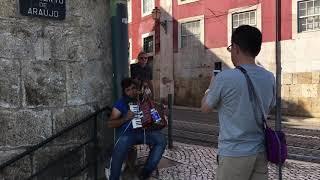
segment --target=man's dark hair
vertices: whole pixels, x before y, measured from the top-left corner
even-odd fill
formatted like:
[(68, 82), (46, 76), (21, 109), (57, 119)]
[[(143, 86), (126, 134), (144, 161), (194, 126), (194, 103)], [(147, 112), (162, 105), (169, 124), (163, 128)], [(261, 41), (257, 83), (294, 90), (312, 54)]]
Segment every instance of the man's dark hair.
[(141, 56), (146, 55), (147, 55), (147, 53), (143, 51), (140, 51), (137, 57), (139, 60)]
[(248, 25), (243, 25), (236, 28), (232, 35), (231, 42), (237, 44), (244, 53), (253, 57), (256, 57), (259, 53), (261, 49), (262, 39), (262, 35), (259, 29), (256, 28)]
[(122, 94), (125, 95), (125, 89), (129, 87), (134, 84), (135, 86), (136, 84), (133, 79), (129, 78), (126, 78), (122, 80), (121, 83), (122, 90)]

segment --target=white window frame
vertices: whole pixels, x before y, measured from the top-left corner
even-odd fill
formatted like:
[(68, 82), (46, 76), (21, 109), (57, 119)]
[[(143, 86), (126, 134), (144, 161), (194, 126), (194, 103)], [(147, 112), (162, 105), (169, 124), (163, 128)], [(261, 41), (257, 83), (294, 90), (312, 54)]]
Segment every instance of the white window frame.
[[(311, 2), (313, 2), (314, 4), (315, 0), (302, 0), (297, 2), (297, 7), (298, 5), (298, 4), (302, 3), (302, 2), (306, 4), (306, 3)], [(303, 16), (302, 18), (307, 18), (316, 16), (320, 16), (320, 12), (318, 12), (318, 14), (308, 15)], [(298, 27), (297, 25), (298, 31), (299, 31), (299, 18), (300, 20), (299, 10), (300, 10), (298, 6), (297, 10), (298, 16), (298, 24), (297, 22)], [(307, 28), (306, 26), (306, 31), (316, 31), (320, 30), (320, 28), (317, 29), (307, 30)], [(299, 32), (300, 34), (302, 31)], [(304, 30), (303, 32), (305, 32)], [(307, 9), (306, 10), (307, 12)]]
[(191, 21), (196, 21), (200, 20), (200, 42), (203, 46), (204, 48), (204, 32), (205, 34), (204, 27), (204, 15), (200, 15), (202, 16), (196, 16), (182, 19), (178, 20), (178, 45), (179, 49), (184, 49), (182, 48), (181, 29), (181, 25), (184, 23), (193, 22)]
[[(235, 27), (234, 26), (234, 16), (237, 15), (239, 19), (241, 13), (243, 15), (248, 14), (249, 16), (248, 22), (249, 21), (248, 25), (254, 26), (253, 25), (256, 27), (257, 25), (257, 11), (255, 10), (251, 10), (253, 11), (246, 11), (238, 13), (232, 13), (232, 21), (231, 25), (232, 23), (231, 27), (232, 25), (232, 29), (233, 31)], [(254, 18), (255, 21), (254, 24), (251, 24), (251, 13), (254, 13), (255, 17)], [(238, 18), (238, 23), (237, 27), (241, 26), (239, 22), (240, 22)]]
[(129, 49), (129, 57), (128, 57), (130, 64), (132, 61), (132, 48), (133, 50), (132, 45), (133, 47), (132, 42), (132, 38), (130, 38), (129, 41), (128, 45), (130, 45), (128, 51)]
[(147, 16), (152, 14), (152, 11), (155, 7), (155, 0), (150, 0), (148, 1), (153, 1), (153, 8), (151, 8), (151, 10), (147, 12), (144, 13), (143, 9), (144, 11), (143, 6), (144, 8), (143, 3), (144, 0), (141, 0), (141, 13), (142, 17)]
[(134, 0), (127, 0), (127, 4), (128, 16), (128, 23), (131, 23), (132, 21), (132, 1)]
[(298, 32), (299, 25), (298, 22), (298, 2), (302, 1), (304, 0), (292, 0), (292, 39), (296, 39), (311, 38), (320, 36), (320, 29), (306, 31), (300, 32)]
[(150, 36), (153, 36), (153, 52), (149, 53), (147, 53), (147, 56), (154, 56), (155, 54), (155, 32), (153, 31), (148, 33), (142, 34), (141, 39), (141, 46), (142, 44), (141, 48), (143, 51), (144, 47), (144, 38), (146, 38)]
[(262, 24), (261, 7), (261, 3), (259, 3), (259, 4), (247, 6), (231, 9), (228, 10), (228, 45), (227, 45), (228, 47), (231, 43), (232, 27), (233, 29), (232, 15), (235, 13), (240, 13), (244, 12), (251, 11), (255, 10), (256, 12), (256, 27), (261, 31)]
[(195, 2), (200, 1), (198, 0), (186, 0), (184, 1), (180, 0), (176, 0), (178, 1), (178, 5), (181, 5)]

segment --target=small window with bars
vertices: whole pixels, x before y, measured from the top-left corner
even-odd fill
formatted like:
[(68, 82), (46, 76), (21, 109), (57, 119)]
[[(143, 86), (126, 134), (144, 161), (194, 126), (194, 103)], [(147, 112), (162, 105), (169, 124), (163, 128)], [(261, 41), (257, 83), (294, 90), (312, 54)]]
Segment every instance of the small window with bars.
[(201, 39), (200, 41), (201, 33), (200, 20), (195, 20), (197, 21), (193, 21), (182, 23), (181, 26), (181, 48), (191, 47), (198, 46), (201, 44)]
[(143, 40), (143, 49), (145, 53), (153, 53), (154, 51), (154, 42), (153, 38), (154, 40), (153, 36), (147, 36), (149, 37), (145, 37)]
[(307, 1), (299, 1), (298, 4), (298, 32), (302, 32), (315, 30), (319, 30), (320, 28), (320, 0), (309, 0)]
[(238, 13), (234, 13), (232, 16), (232, 31), (233, 31), (237, 28), (242, 25), (248, 25), (252, 26), (257, 27), (257, 15), (256, 10), (252, 10), (254, 11), (249, 11)]

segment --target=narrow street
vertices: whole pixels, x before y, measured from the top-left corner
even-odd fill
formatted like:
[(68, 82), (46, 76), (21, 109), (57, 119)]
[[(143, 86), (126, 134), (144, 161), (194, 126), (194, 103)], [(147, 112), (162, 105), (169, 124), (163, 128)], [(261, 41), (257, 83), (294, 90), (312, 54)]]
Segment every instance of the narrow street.
[[(179, 142), (198, 145), (205, 146), (217, 147), (218, 131), (218, 120), (217, 113), (204, 114), (198, 111), (177, 109), (173, 109), (173, 140)], [(287, 124), (283, 124), (283, 129), (287, 136), (287, 142), (288, 146), (289, 158), (290, 159), (305, 161), (309, 162), (320, 163), (320, 129), (304, 129), (303, 126), (305, 124), (301, 124), (301, 128), (294, 127), (290, 124), (286, 123)], [(269, 120), (269, 125), (274, 126), (275, 123), (274, 120)]]

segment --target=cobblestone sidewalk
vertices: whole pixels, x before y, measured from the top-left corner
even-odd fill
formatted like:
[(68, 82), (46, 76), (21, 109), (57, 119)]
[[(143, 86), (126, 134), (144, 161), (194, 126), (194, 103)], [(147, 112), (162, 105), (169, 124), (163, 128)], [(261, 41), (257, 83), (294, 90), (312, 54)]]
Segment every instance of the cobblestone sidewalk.
[[(159, 169), (159, 176), (152, 179), (169, 180), (214, 180), (215, 170), (217, 168), (216, 159), (216, 155), (217, 149), (209, 147), (205, 147), (196, 145), (192, 145), (175, 142), (173, 150), (166, 150), (164, 154), (164, 159), (166, 159)], [(299, 161), (291, 160), (287, 160), (283, 168), (283, 180), (320, 180), (320, 164), (311, 163)], [(269, 166), (269, 180), (277, 180), (277, 167), (271, 164)], [(138, 147), (138, 156), (143, 157), (147, 155), (149, 150), (146, 146), (142, 145)], [(172, 162), (178, 162), (176, 163), (165, 163), (169, 161)]]

